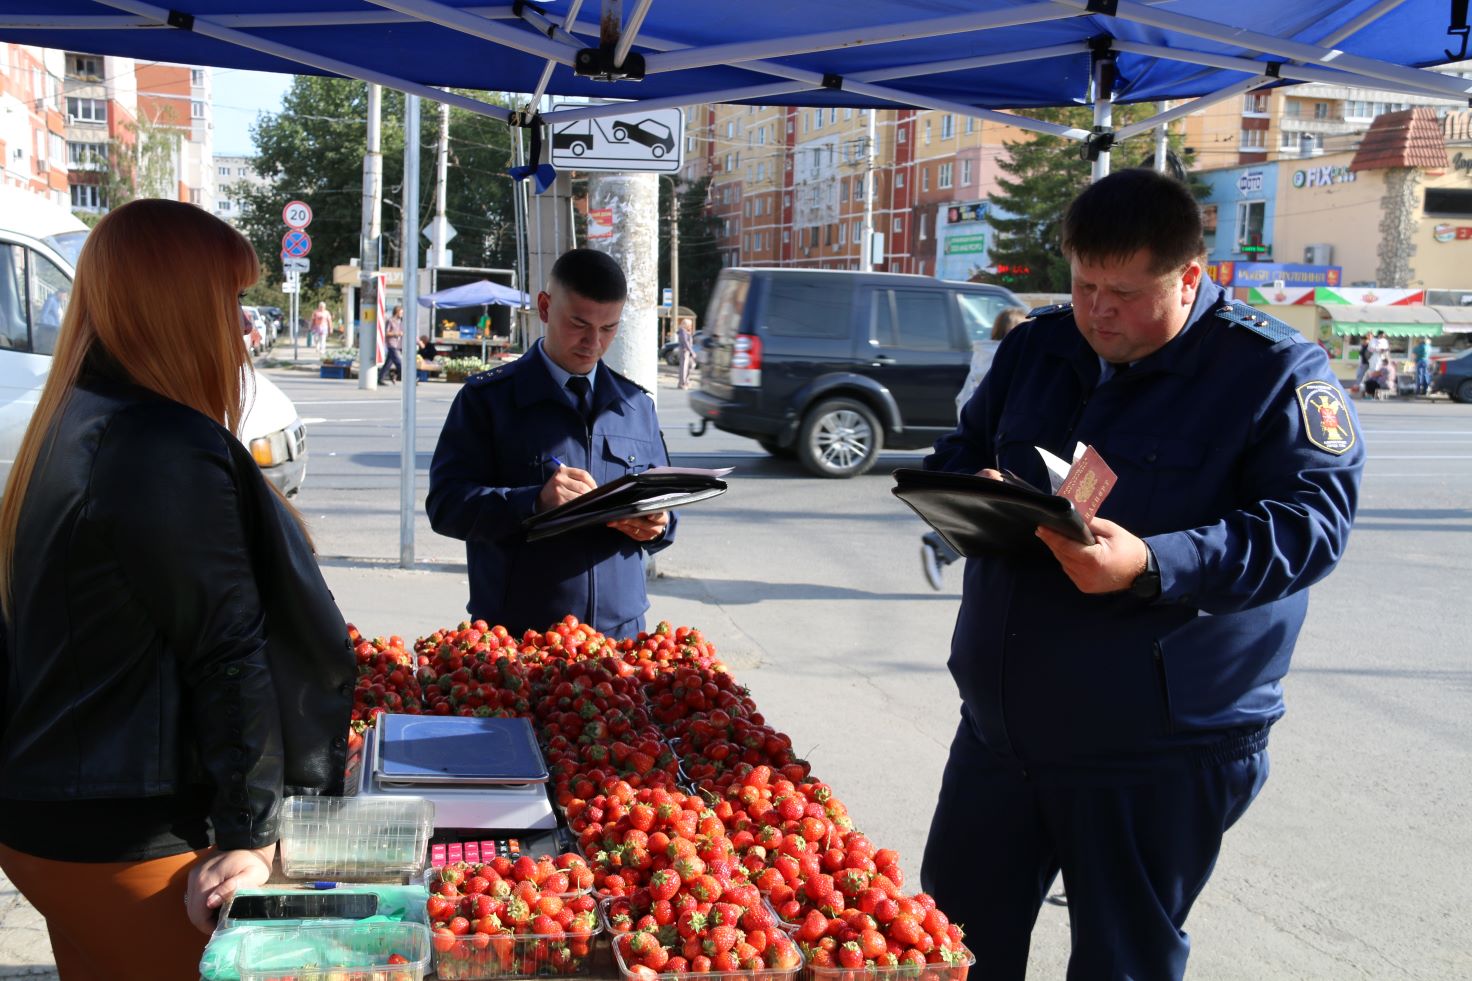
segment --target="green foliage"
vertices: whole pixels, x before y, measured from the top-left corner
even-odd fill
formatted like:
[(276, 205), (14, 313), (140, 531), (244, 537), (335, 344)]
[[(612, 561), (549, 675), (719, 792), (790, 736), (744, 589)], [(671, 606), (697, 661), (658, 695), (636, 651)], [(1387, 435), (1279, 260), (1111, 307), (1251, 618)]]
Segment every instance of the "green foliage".
[[(118, 207), (136, 198), (159, 197), (172, 199), (177, 197), (175, 162), (183, 137), (175, 110), (166, 105), (156, 119), (141, 118), (123, 124), (129, 138), (113, 137), (106, 146), (106, 159), (88, 159), (85, 164), (94, 168), (99, 180), (99, 198), (104, 210)], [(78, 213), (91, 227), (102, 215), (94, 213)]]
[[(1068, 203), (1090, 183), (1092, 166), (1077, 141), (1046, 135), (1004, 144), (1009, 154), (998, 165), (1005, 175), (998, 178), (1001, 191), (990, 196), (993, 207), (1009, 217), (992, 214), (988, 221), (998, 236), (990, 256), (995, 267), (1008, 266), (1009, 272), (981, 276), (986, 281), (1000, 283), (1017, 292), (1067, 292), (1070, 287), (1070, 270), (1060, 248), (1061, 222)], [(1147, 133), (1114, 148), (1111, 155), (1114, 168), (1153, 161), (1154, 135)], [(1032, 117), (1082, 129), (1092, 129), (1092, 110), (1086, 107), (1028, 110)], [(1116, 105), (1112, 116), (1115, 128), (1146, 118), (1156, 111), (1153, 103)], [(1170, 134), (1171, 147), (1190, 165), (1191, 153), (1182, 146), (1180, 134)], [(1192, 178), (1191, 187), (1198, 196), (1205, 192), (1205, 185)]]
[[(283, 206), (289, 199), (304, 199), (313, 207), (311, 271), (303, 280), (304, 291), (331, 289), (332, 270), (358, 256), (362, 217), (363, 160), (366, 154), (367, 89), (364, 82), (298, 75), (284, 98), (282, 112), (259, 121), (253, 128), (257, 173), (268, 181), (264, 188), (243, 189), (241, 227), (258, 251), (268, 283), (276, 286), (281, 277), (279, 261)], [(450, 243), (456, 266), (513, 267), (515, 252), (514, 222), (506, 168), (509, 161), (509, 132), (505, 123), (452, 107), (446, 215), (458, 234)], [(385, 88), (383, 92), (381, 141), (383, 189), (381, 244), (383, 266), (401, 264), (404, 95)], [(436, 150), (439, 130), (438, 106), (422, 102), (419, 212), (421, 229), (433, 218)], [(420, 237), (421, 264), (428, 241)]]
[[(679, 232), (680, 290), (679, 304), (696, 312), (697, 319), (703, 318), (716, 279), (722, 267), (717, 242), (719, 222), (708, 207), (710, 177), (685, 185), (680, 192), (678, 212)], [(660, 284), (669, 286), (669, 227), (670, 199), (675, 190), (669, 181), (660, 180)]]
[(479, 373), (489, 369), (489, 364), (476, 357), (456, 357), (442, 360), (441, 366), (446, 375), (469, 375)]

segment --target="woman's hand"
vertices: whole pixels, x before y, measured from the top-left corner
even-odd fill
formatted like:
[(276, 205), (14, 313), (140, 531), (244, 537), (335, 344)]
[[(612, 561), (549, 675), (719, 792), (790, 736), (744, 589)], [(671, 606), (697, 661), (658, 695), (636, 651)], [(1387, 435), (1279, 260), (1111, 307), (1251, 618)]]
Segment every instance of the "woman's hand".
[(220, 851), (215, 849), (194, 865), (187, 878), (185, 901), (189, 919), (202, 933), (211, 934), (215, 928), (216, 912), (240, 888), (264, 885), (270, 877), (276, 844), (262, 848)]

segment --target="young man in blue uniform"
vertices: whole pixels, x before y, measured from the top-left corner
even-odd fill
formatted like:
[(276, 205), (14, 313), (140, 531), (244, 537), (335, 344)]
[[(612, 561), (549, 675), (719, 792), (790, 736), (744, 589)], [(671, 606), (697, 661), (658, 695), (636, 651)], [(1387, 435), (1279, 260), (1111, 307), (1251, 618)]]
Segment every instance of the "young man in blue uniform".
[(521, 526), (525, 517), (560, 505), (618, 477), (669, 463), (650, 393), (600, 361), (616, 336), (627, 293), (625, 275), (609, 255), (577, 248), (559, 257), (537, 302), (546, 335), (517, 361), (469, 379), (449, 411), (432, 462), (426, 508), (434, 531), (466, 542), (470, 585), (469, 614), (519, 633), (530, 627), (541, 631), (570, 613), (611, 637), (633, 636), (643, 629), (647, 600), (643, 556), (672, 544), (676, 520), (664, 511), (527, 542)]
[(1022, 979), (1038, 907), (1061, 870), (1073, 933), (1069, 979), (1181, 978), (1189, 949), (1184, 920), (1213, 869), (1224, 831), (1241, 816), (1266, 780), (1268, 729), (1284, 712), (1281, 685), (1307, 608), (1307, 588), (1330, 572), (1343, 552), (1354, 514), (1364, 455), (1352, 406), (1335, 380), (1324, 352), (1282, 323), (1230, 300), (1204, 276), (1200, 211), (1184, 185), (1149, 171), (1130, 169), (1096, 182), (1075, 200), (1064, 219), (1063, 248), (1071, 263), (1073, 304), (1039, 310), (1004, 340), (988, 375), (965, 408), (957, 430), (937, 442), (926, 468), (997, 476), (1006, 469), (1043, 488), (1049, 481), (1035, 446), (1069, 459), (1077, 441), (1094, 446), (1119, 478), (1090, 527), (1098, 542), (1087, 547), (1044, 529), (1032, 550), (969, 559), (949, 664), (964, 702), (925, 852), (922, 883), (985, 956), (990, 979)]

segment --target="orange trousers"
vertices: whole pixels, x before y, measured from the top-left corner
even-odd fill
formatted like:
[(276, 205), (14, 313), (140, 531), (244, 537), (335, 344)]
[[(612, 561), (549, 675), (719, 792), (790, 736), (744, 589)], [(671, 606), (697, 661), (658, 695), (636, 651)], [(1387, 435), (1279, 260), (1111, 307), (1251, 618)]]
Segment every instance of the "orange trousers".
[(0, 845), (0, 869), (45, 919), (61, 981), (197, 981), (200, 960), (208, 937), (189, 923), (183, 899), (188, 870), (204, 852), (190, 852), (155, 860), (115, 863), (84, 863), (49, 860), (17, 852)]

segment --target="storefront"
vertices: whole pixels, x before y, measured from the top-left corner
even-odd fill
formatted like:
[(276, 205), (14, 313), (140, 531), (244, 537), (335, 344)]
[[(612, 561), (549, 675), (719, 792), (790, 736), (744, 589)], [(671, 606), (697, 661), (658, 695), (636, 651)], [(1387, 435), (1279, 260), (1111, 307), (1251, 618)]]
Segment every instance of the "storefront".
[(1278, 163), (1264, 163), (1222, 169), (1201, 171), (1194, 175), (1210, 189), (1201, 200), (1208, 260), (1214, 262), (1262, 262), (1286, 259), (1296, 260), (1298, 256), (1275, 252), (1273, 231), (1276, 225)]

